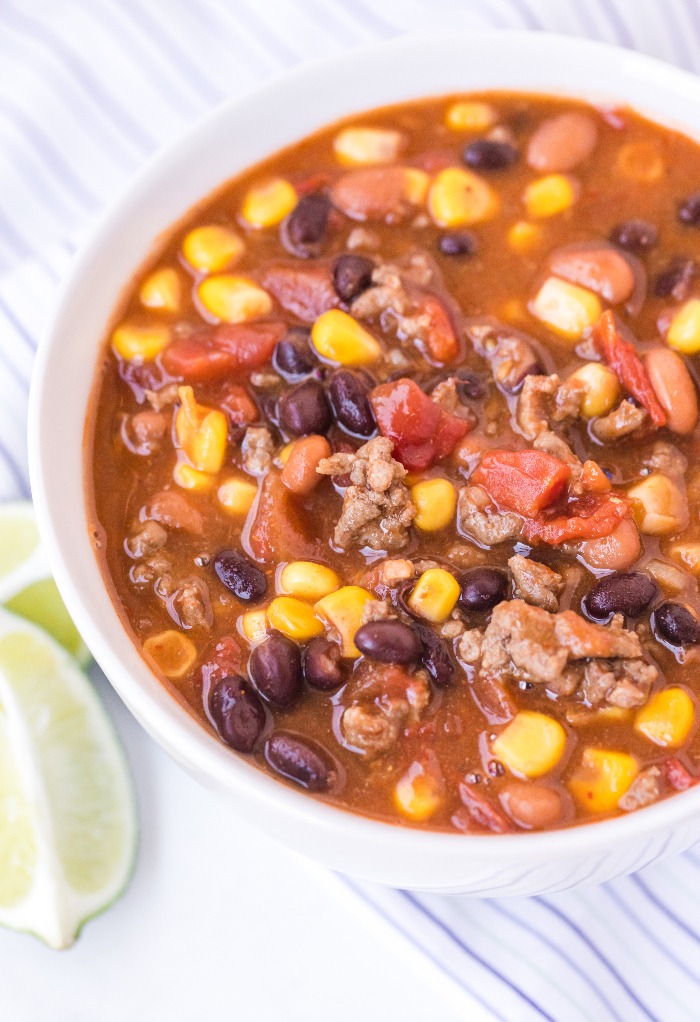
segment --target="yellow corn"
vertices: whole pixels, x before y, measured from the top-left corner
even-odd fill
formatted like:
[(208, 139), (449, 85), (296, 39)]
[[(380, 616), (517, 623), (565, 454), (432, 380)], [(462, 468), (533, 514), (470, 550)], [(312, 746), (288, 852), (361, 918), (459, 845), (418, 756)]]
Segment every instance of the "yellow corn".
[(685, 568), (695, 574), (700, 576), (700, 542), (683, 542), (672, 546), (670, 550), (670, 556), (682, 563)]
[(171, 267), (164, 267), (151, 273), (143, 282), (139, 291), (140, 301), (145, 307), (169, 312), (176, 312), (180, 309), (182, 300), (182, 290), (180, 278), (176, 270)]
[(278, 584), (279, 591), (308, 601), (316, 602), (339, 588), (340, 581), (336, 573), (331, 569), (323, 565), (308, 561), (295, 561), (287, 564), (283, 567), (279, 575)]
[(206, 472), (201, 471), (193, 467), (186, 461), (182, 460), (178, 460), (173, 472), (173, 478), (177, 485), (186, 489), (198, 491), (206, 491), (212, 488), (214, 481), (213, 476)]
[(226, 417), (223, 412), (199, 405), (195, 400), (192, 386), (182, 386), (177, 389), (181, 404), (175, 419), (175, 429), (178, 446), (187, 456), (193, 467), (201, 472), (215, 474), (221, 469), (225, 456), (228, 430)]
[(284, 179), (276, 178), (249, 191), (244, 201), (242, 209), (242, 216), (247, 223), (256, 228), (262, 228), (278, 224), (290, 213), (297, 203), (297, 194), (291, 183)]
[(451, 104), (447, 110), (445, 120), (446, 126), (455, 131), (466, 131), (477, 132), (484, 131), (496, 123), (497, 117), (495, 109), (487, 103), (476, 101), (458, 101)]
[(275, 459), (275, 463), (280, 467), (284, 467), (288, 460), (294, 445), (295, 441), (290, 441), (280, 449)]
[(255, 483), (235, 477), (231, 477), (223, 482), (219, 487), (217, 493), (218, 500), (222, 507), (232, 515), (246, 516), (257, 496), (257, 487)]
[(182, 251), (185, 259), (196, 271), (208, 273), (221, 271), (229, 267), (239, 260), (245, 249), (244, 241), (232, 230), (222, 225), (213, 224), (198, 227), (190, 231), (183, 240)]
[(324, 627), (321, 621), (315, 616), (313, 608), (306, 602), (291, 596), (279, 596), (274, 599), (267, 608), (267, 614), (269, 625), (295, 641), (302, 642), (310, 640), (324, 631)]
[(419, 761), (414, 761), (396, 784), (394, 792), (394, 805), (402, 815), (415, 822), (422, 822), (432, 817), (444, 802), (444, 782), (436, 770), (431, 770)]
[(670, 347), (678, 352), (689, 355), (697, 354), (700, 350), (700, 299), (694, 298), (685, 303), (672, 319), (667, 332), (667, 341)]
[(657, 745), (664, 747), (678, 747), (684, 743), (692, 727), (694, 720), (694, 702), (685, 690), (677, 687), (670, 687), (657, 692), (636, 715), (634, 725), (636, 730)]
[(663, 535), (675, 533), (685, 527), (687, 520), (687, 506), (684, 493), (675, 480), (661, 473), (653, 473), (631, 487), (627, 492), (632, 504), (632, 511), (639, 530), (646, 535)]
[(566, 743), (566, 734), (560, 723), (548, 715), (532, 711), (522, 711), (513, 718), (492, 744), (492, 752), (508, 769), (517, 774), (532, 778), (538, 777), (552, 770), (558, 763), (563, 755)]
[(408, 598), (408, 603), (413, 611), (423, 618), (435, 623), (443, 622), (448, 618), (454, 608), (460, 593), (460, 587), (454, 576), (444, 569), (440, 568), (430, 568), (421, 575)]
[(403, 147), (404, 135), (397, 130), (372, 127), (360, 127), (358, 128), (346, 128), (340, 131), (333, 141), (333, 149), (336, 157), (343, 165), (364, 165), (394, 163)]
[(248, 279), (227, 274), (208, 276), (198, 285), (197, 292), (200, 302), (208, 312), (220, 321), (235, 323), (247, 322), (266, 316), (272, 309), (272, 300), (267, 292)]
[(239, 619), (239, 629), (247, 640), (252, 644), (256, 644), (262, 641), (266, 637), (268, 625), (267, 611), (263, 609), (245, 612)]
[(413, 205), (422, 205), (425, 201), (430, 183), (430, 177), (426, 172), (416, 168), (404, 168), (405, 186), (404, 194), (407, 201)]
[(574, 284), (550, 276), (541, 287), (537, 295), (529, 304), (529, 312), (559, 335), (570, 340), (578, 340), (586, 330), (594, 325), (600, 317), (602, 309), (599, 299), (595, 294)]
[(167, 677), (173, 679), (179, 678), (186, 674), (197, 660), (197, 648), (190, 638), (175, 630), (171, 629), (145, 639), (143, 650), (155, 663), (158, 669)]
[(655, 182), (661, 178), (665, 170), (664, 160), (655, 142), (647, 140), (628, 143), (620, 148), (616, 159), (615, 168), (620, 175), (634, 181), (647, 184)]
[(322, 357), (342, 365), (365, 365), (376, 361), (382, 355), (382, 348), (378, 341), (355, 320), (348, 314), (340, 310), (332, 309), (320, 315), (312, 327), (311, 337), (314, 348)]
[(611, 411), (617, 404), (620, 396), (620, 387), (618, 378), (614, 372), (605, 365), (595, 362), (590, 362), (576, 370), (569, 379), (583, 383), (585, 390), (581, 411), (584, 417), (588, 419), (604, 415)]
[(542, 240), (542, 231), (540, 227), (534, 224), (521, 220), (512, 225), (508, 232), (507, 239), (509, 247), (515, 251), (522, 254), (530, 252), (540, 244)]
[(339, 633), (341, 640), (341, 656), (348, 658), (357, 658), (361, 653), (354, 644), (354, 636), (361, 624), (363, 611), (367, 602), (373, 599), (372, 594), (363, 588), (356, 586), (344, 586), (324, 597), (314, 605), (314, 610), (322, 619), (326, 621)]
[(584, 750), (579, 764), (571, 776), (568, 786), (574, 798), (581, 808), (592, 813), (603, 813), (612, 811), (616, 808), (621, 797), (626, 793), (639, 770), (638, 762), (632, 755), (622, 752), (589, 747)]
[(137, 361), (144, 362), (153, 361), (168, 345), (170, 341), (170, 329), (165, 325), (140, 326), (124, 323), (115, 330), (112, 336), (112, 345), (118, 356), (127, 361)]
[(487, 182), (472, 172), (462, 168), (450, 167), (438, 172), (428, 191), (428, 209), (434, 222), (443, 227), (453, 227), (477, 223), (489, 219), (498, 211), (498, 199), (496, 193)]
[(523, 196), (523, 200), (528, 216), (538, 219), (556, 215), (571, 207), (576, 200), (578, 191), (573, 180), (563, 174), (550, 174), (531, 182), (526, 188)]
[(454, 486), (449, 480), (441, 478), (432, 478), (415, 484), (411, 489), (412, 498), (417, 510), (414, 523), (419, 529), (429, 532), (438, 531), (444, 528), (454, 519), (456, 508), (456, 492)]

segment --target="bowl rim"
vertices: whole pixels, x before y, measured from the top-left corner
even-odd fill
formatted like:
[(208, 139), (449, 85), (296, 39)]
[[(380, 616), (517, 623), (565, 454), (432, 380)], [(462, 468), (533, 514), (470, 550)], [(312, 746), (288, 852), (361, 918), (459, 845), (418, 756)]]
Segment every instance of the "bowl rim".
[[(102, 213), (75, 258), (56, 300), (54, 314), (38, 349), (32, 379), (29, 408), (29, 446), (30, 476), (38, 522), (57, 584), (78, 627), (107, 677), (138, 719), (168, 751), (234, 794), (253, 796), (262, 811), (271, 810), (301, 825), (334, 833), (341, 841), (358, 842), (394, 854), (410, 853), (431, 856), (438, 874), (440, 858), (460, 859), (487, 856), (494, 861), (548, 859), (572, 848), (590, 853), (670, 828), (700, 813), (700, 785), (631, 814), (608, 819), (598, 819), (558, 830), (494, 835), (426, 831), (399, 823), (368, 817), (313, 797), (272, 777), (233, 752), (208, 731), (155, 679), (167, 701), (154, 699), (137, 675), (130, 652), (136, 652), (115, 604), (109, 636), (98, 622), (89, 597), (76, 583), (70, 537), (59, 511), (61, 481), (53, 476), (46, 440), (52, 428), (45, 409), (50, 395), (50, 372), (62, 334), (69, 328), (71, 302), (99, 253), (138, 197), (149, 193), (197, 140), (206, 137), (216, 124), (241, 114), (252, 101), (266, 101), (288, 88), (312, 84), (340, 66), (345, 68), (359, 60), (372, 61), (391, 54), (396, 58), (414, 57), (429, 48), (452, 48), (457, 40), (479, 47), (527, 47), (533, 59), (556, 48), (564, 64), (566, 52), (626, 67), (628, 72), (689, 97), (697, 104), (698, 124), (674, 123), (673, 117), (653, 118), (667, 126), (700, 136), (700, 80), (689, 72), (652, 57), (605, 43), (557, 34), (509, 30), (407, 34), (300, 65), (251, 90), (222, 102), (150, 158)], [(556, 96), (584, 97), (582, 90), (563, 87)], [(78, 501), (85, 516), (85, 495), (81, 488)], [(99, 362), (101, 347), (95, 349), (94, 364)], [(145, 661), (136, 653), (141, 666), (151, 673)], [(282, 148), (277, 144), (266, 150), (271, 154)], [(466, 86), (465, 92), (478, 91), (482, 87)], [(592, 88), (587, 98), (598, 94)]]

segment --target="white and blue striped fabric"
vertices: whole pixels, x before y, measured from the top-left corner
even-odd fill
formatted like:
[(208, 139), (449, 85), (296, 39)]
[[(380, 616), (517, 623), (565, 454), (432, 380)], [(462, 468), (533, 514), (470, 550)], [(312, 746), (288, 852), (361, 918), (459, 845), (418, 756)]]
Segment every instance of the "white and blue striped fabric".
[[(29, 494), (26, 461), (26, 406), (33, 355), (59, 285), (84, 232), (96, 215), (151, 153), (216, 103), (304, 60), (403, 32), (442, 28), (525, 28), (590, 36), (644, 51), (700, 72), (700, 0), (431, 0), (161, 0), (2, 0), (0, 7), (0, 493), (0, 500)], [(484, 901), (409, 894), (346, 881), (349, 887), (433, 960), (463, 995), (465, 1017), (515, 1022), (696, 1022), (700, 1017), (700, 853), (690, 852), (671, 862), (596, 889), (540, 898)]]

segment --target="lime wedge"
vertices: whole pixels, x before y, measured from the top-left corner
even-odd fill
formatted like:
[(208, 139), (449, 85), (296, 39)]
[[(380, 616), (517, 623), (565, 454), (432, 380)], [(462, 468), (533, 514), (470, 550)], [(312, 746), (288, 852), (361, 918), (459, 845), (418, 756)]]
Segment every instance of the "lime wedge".
[(0, 925), (34, 933), (55, 949), (70, 945), (85, 921), (111, 904), (123, 889), (131, 871), (136, 846), (136, 812), (128, 771), (113, 729), (89, 681), (62, 647), (40, 629), (0, 608)]
[(0, 505), (0, 602), (13, 612), (30, 620), (44, 628), (84, 666), (89, 662), (90, 654), (69, 615), (54, 581), (51, 577), (47, 558), (41, 544), (31, 502), (14, 502)]

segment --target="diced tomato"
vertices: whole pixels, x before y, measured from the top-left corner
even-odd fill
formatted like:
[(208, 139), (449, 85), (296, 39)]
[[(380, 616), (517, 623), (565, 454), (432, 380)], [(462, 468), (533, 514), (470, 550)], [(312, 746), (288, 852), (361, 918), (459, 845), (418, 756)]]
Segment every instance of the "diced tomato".
[(217, 642), (212, 651), (202, 665), (202, 677), (204, 684), (211, 684), (223, 678), (232, 676), (241, 672), (243, 660), (240, 647), (236, 639), (231, 636), (224, 636)]
[(609, 535), (621, 521), (629, 516), (629, 504), (620, 494), (586, 494), (579, 498), (575, 498), (568, 503), (565, 514), (554, 517), (542, 515), (525, 523), (522, 533), (523, 538), (527, 543), (540, 542), (552, 545), (558, 545), (564, 542), (599, 538)]
[(305, 323), (313, 323), (322, 313), (338, 306), (339, 298), (334, 288), (330, 268), (323, 266), (302, 266), (274, 265), (268, 267), (262, 275), (262, 286), (271, 293), (282, 307)]
[(671, 757), (664, 761), (663, 768), (667, 779), (672, 788), (677, 791), (683, 791), (696, 784), (697, 780), (677, 758)]
[(455, 330), (445, 309), (438, 299), (431, 295), (425, 295), (420, 297), (417, 303), (419, 316), (427, 317), (429, 323), (424, 344), (426, 354), (432, 361), (442, 364), (448, 363), (456, 359), (459, 354), (460, 346)]
[(283, 484), (278, 471), (272, 469), (264, 478), (256, 514), (248, 535), (248, 544), (254, 557), (265, 564), (305, 559), (320, 559), (325, 541), (318, 533), (318, 528), (312, 516), (304, 512), (303, 507)]
[(222, 324), (199, 331), (187, 337), (174, 341), (163, 353), (162, 360), (164, 368), (173, 376), (180, 377), (189, 382), (197, 382), (221, 378), (238, 369), (256, 369), (270, 361), (276, 344), (285, 334), (286, 326), (278, 320), (253, 324)]
[(513, 511), (527, 518), (535, 518), (539, 512), (553, 504), (562, 493), (571, 475), (571, 469), (564, 462), (547, 453), (534, 450), (512, 451), (495, 450), (486, 452), (471, 476), (471, 482), (484, 487), (491, 498), (501, 510)]
[(370, 396), (372, 405), (380, 432), (395, 443), (394, 456), (410, 471), (419, 471), (429, 467), (448, 455), (469, 430), (469, 423), (448, 413), (420, 389), (414, 381), (403, 378), (396, 381), (375, 387)]
[(218, 405), (225, 413), (233, 426), (248, 425), (258, 420), (259, 414), (257, 405), (245, 387), (227, 382), (218, 400)]
[(597, 346), (604, 360), (617, 376), (623, 388), (627, 391), (645, 408), (656, 428), (664, 426), (667, 421), (667, 416), (656, 395), (645, 367), (634, 346), (620, 335), (611, 310), (607, 310), (601, 317), (596, 326), (594, 333)]

